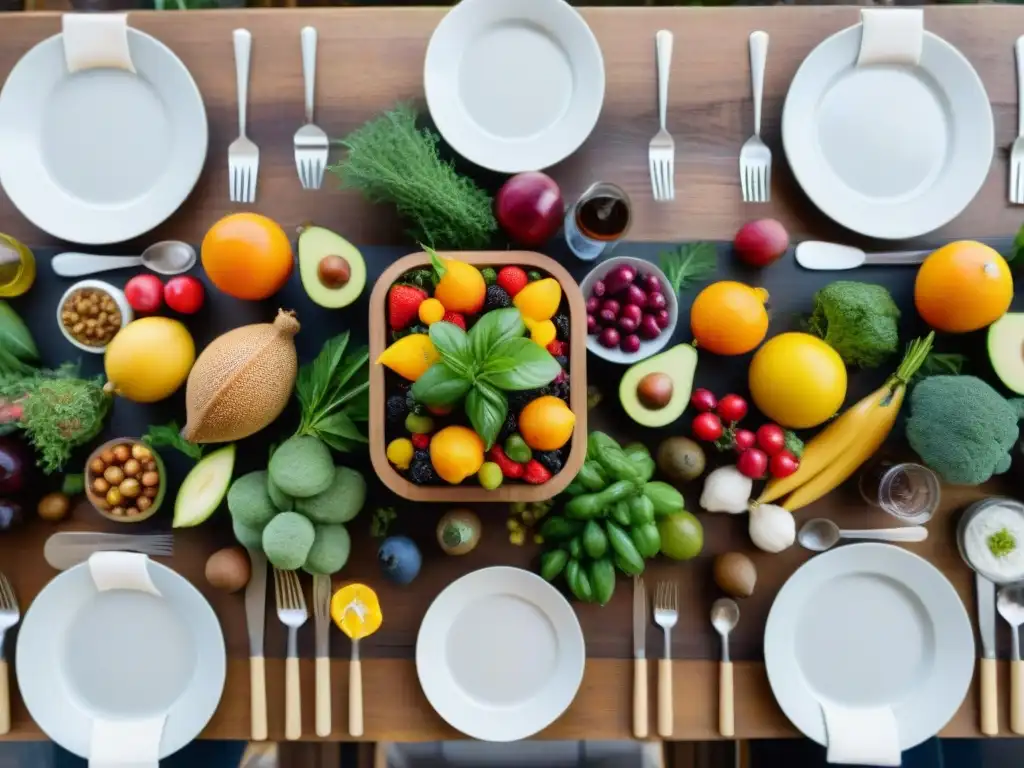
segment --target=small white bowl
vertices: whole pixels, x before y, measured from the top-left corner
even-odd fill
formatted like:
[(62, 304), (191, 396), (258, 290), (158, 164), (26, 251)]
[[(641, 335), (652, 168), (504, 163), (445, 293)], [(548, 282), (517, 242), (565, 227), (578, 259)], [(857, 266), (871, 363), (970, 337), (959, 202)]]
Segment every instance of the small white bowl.
[(624, 264), (634, 267), (638, 274), (653, 274), (657, 276), (662, 285), (667, 304), (666, 308), (670, 318), (669, 324), (656, 339), (650, 340), (641, 339), (640, 349), (634, 353), (625, 353), (619, 347), (609, 348), (603, 346), (599, 343), (597, 334), (587, 336), (587, 349), (599, 357), (614, 363), (630, 365), (658, 353), (668, 344), (675, 330), (678, 320), (678, 299), (662, 270), (652, 262), (630, 256), (619, 256), (610, 258), (594, 267), (586, 276), (580, 285), (585, 300), (590, 299), (594, 282), (601, 280), (616, 268)]
[(72, 293), (85, 288), (89, 288), (105, 292), (113, 298), (121, 315), (121, 325), (122, 329), (134, 319), (134, 313), (122, 290), (104, 281), (92, 279), (87, 279), (77, 282), (67, 289), (58, 303), (56, 311), (56, 318), (58, 326), (65, 339), (74, 346), (83, 351), (96, 354), (101, 354), (105, 352), (107, 346), (91, 346), (84, 344), (73, 337), (63, 324), (62, 315), (64, 306)]

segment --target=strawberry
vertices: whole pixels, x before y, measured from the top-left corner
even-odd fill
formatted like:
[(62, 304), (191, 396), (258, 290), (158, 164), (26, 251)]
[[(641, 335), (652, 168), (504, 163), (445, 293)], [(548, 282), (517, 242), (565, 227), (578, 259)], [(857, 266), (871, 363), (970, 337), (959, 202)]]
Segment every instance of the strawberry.
[(413, 445), (414, 449), (420, 450), (424, 450), (428, 449), (430, 442), (430, 436), (427, 434), (413, 434), (410, 439)]
[(541, 484), (546, 482), (551, 479), (552, 474), (545, 466), (535, 459), (532, 459), (526, 463), (522, 478), (526, 483), (533, 484)]
[(510, 297), (514, 297), (529, 281), (527, 274), (522, 268), (514, 266), (506, 266), (499, 271), (497, 277), (497, 284), (501, 287), (508, 293)]
[(444, 322), (448, 322), (456, 325), (464, 331), (466, 330), (466, 322), (463, 315), (458, 312), (448, 311), (444, 315), (442, 319)]
[(501, 470), (503, 477), (510, 479), (517, 479), (523, 477), (524, 471), (524, 465), (513, 461), (507, 456), (502, 448), (498, 445), (494, 445), (487, 454), (487, 460), (493, 462), (498, 465)]
[(555, 340), (549, 343), (546, 347), (547, 350), (553, 357), (564, 356), (568, 354), (568, 343), (563, 341)]
[(395, 331), (402, 330), (417, 320), (419, 306), (428, 296), (425, 291), (414, 286), (402, 284), (393, 284), (388, 295), (388, 316), (391, 329)]

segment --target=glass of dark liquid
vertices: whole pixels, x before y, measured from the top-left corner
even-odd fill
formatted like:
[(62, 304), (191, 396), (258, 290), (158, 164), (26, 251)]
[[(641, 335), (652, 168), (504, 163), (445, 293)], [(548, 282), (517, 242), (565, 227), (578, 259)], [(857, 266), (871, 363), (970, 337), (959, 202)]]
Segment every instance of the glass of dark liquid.
[(571, 251), (580, 259), (589, 261), (607, 253), (623, 238), (631, 223), (631, 205), (627, 193), (617, 185), (607, 182), (598, 182), (590, 186), (567, 211), (564, 227), (566, 240)]

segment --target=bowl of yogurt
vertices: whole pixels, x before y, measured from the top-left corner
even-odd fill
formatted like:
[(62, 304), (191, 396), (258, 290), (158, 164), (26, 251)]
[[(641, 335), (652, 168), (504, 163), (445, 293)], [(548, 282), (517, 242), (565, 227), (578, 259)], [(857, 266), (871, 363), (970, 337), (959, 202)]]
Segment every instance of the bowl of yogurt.
[(957, 535), (958, 548), (963, 559), (977, 572), (994, 583), (1005, 584), (1024, 580), (1024, 504), (1014, 499), (1003, 497), (993, 497), (972, 504), (963, 513), (958, 524)]

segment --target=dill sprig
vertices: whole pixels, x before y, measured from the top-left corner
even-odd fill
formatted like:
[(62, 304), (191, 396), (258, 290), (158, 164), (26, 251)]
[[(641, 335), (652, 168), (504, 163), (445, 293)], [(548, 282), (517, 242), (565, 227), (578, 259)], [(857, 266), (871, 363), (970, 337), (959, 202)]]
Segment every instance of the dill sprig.
[(708, 279), (717, 270), (717, 253), (714, 244), (705, 241), (681, 245), (678, 249), (662, 252), (659, 256), (660, 266), (677, 294), (694, 284)]
[(491, 197), (470, 179), (457, 173), (452, 164), (443, 160), (438, 153), (439, 136), (428, 129), (416, 127), (417, 113), (409, 104), (398, 104), (391, 110), (375, 118), (336, 143), (348, 150), (341, 162), (327, 168), (340, 178), (344, 187), (359, 190), (365, 198), (374, 203), (392, 203), (406, 222), (412, 239), (438, 249), (469, 250), (486, 248), (497, 228)]

